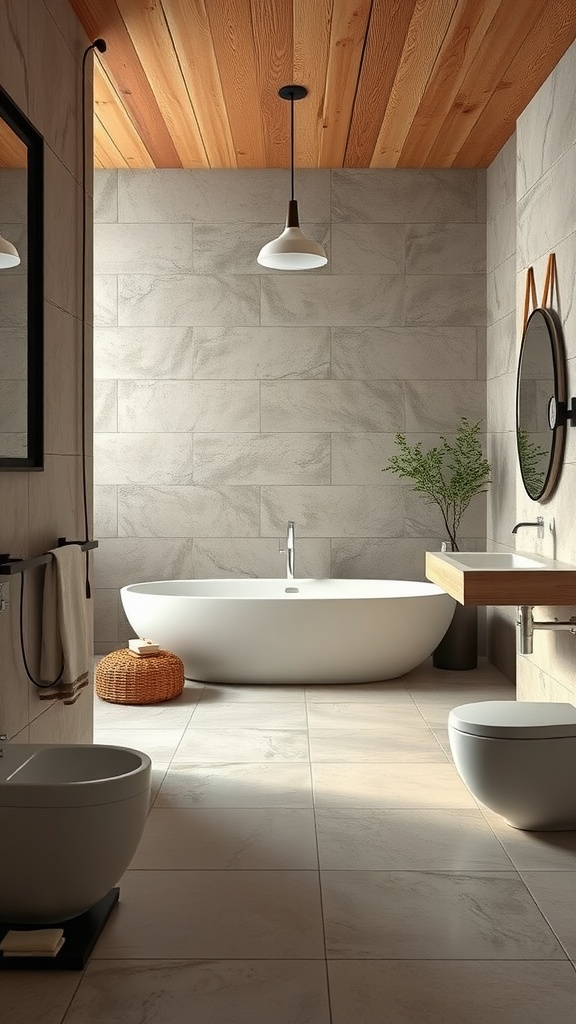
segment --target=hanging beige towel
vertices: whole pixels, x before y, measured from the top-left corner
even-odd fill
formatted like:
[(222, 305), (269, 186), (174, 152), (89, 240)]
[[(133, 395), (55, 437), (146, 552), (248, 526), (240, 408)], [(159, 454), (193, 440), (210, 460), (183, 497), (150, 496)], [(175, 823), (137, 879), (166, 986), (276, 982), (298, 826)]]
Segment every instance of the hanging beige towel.
[(65, 704), (74, 704), (81, 688), (87, 686), (89, 666), (84, 563), (85, 557), (79, 545), (66, 545), (50, 551), (52, 557), (45, 570), (42, 617), (42, 636), (40, 674), (43, 683), (56, 679), (64, 662), (63, 675), (58, 685), (38, 690), (41, 699), (63, 699)]

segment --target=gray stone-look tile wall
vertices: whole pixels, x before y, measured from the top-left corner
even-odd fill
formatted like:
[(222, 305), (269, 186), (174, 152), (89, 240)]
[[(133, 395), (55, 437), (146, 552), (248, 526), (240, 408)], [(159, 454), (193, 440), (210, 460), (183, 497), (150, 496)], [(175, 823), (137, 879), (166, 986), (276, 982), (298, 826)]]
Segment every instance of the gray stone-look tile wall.
[[(576, 276), (576, 202), (574, 188), (576, 161), (576, 44), (573, 44), (517, 122), (517, 234), (518, 240), (517, 279), (518, 310), (522, 305), (526, 268), (533, 265), (539, 296), (541, 300), (548, 254), (555, 251), (559, 278), (558, 299), (553, 303), (561, 319), (567, 358), (568, 394), (573, 395), (576, 383), (576, 307), (574, 303), (574, 283)], [(564, 464), (558, 487), (550, 500), (543, 505), (530, 500), (516, 474), (516, 520), (532, 520), (540, 513), (546, 521), (555, 518), (555, 535), (547, 531), (544, 541), (538, 541), (530, 530), (518, 535), (517, 547), (526, 551), (539, 551), (576, 565), (576, 531), (574, 511), (576, 483), (576, 432), (568, 428)], [(576, 680), (574, 674), (576, 659), (576, 639), (568, 633), (539, 632), (535, 639), (533, 656), (517, 656), (518, 695), (522, 699), (576, 702)], [(568, 618), (576, 612), (576, 593), (573, 607), (538, 608), (538, 617)]]
[[(488, 313), (486, 363), (487, 389), (487, 449), (492, 468), (492, 482), (488, 496), (487, 542), (491, 550), (505, 550), (513, 547), (512, 527), (516, 521), (516, 464), (515, 404), (516, 370), (520, 325), (516, 312), (516, 137), (514, 133), (487, 170), (487, 301)], [(515, 609), (507, 607), (487, 609), (487, 643), (489, 659), (510, 678), (515, 678)]]
[[(165, 171), (96, 171), (95, 195), (95, 486), (96, 532), (102, 543), (96, 559), (96, 637), (99, 651), (122, 645), (129, 633), (119, 606), (119, 586), (138, 580), (175, 577), (280, 576), (285, 570), (277, 545), (289, 518), (296, 520), (298, 573), (304, 576), (423, 578), (424, 550), (438, 545), (444, 534), (438, 515), (394, 475), (383, 473), (397, 430), (430, 445), (457, 425), (461, 416), (485, 418), (485, 244), (484, 171), (297, 171), (296, 188), (304, 230), (323, 242), (330, 256), (327, 268), (305, 274), (263, 270), (255, 261), (259, 248), (281, 231), (290, 182), (285, 171)], [(464, 543), (475, 547), (485, 539), (485, 502), (480, 498), (469, 511), (462, 529)]]
[[(0, 472), (0, 549), (16, 556), (33, 557), (55, 546), (58, 536), (83, 537), (80, 403), (81, 385), (81, 220), (84, 197), (91, 209), (92, 180), (89, 168), (86, 198), (81, 189), (81, 61), (87, 39), (70, 5), (62, 0), (18, 0), (0, 3), (0, 85), (43, 135), (45, 160), (44, 218), (45, 241), (44, 309), (44, 472)], [(29, 683), (22, 663), (19, 634), (19, 577), (14, 577), (4, 591), (11, 607), (0, 615), (0, 731), (21, 742), (90, 742), (92, 735), (92, 693), (86, 688), (73, 706), (39, 700), (37, 690)], [(42, 572), (27, 573), (24, 624), (24, 639), (30, 665), (36, 673), (38, 661)], [(7, 305), (2, 294), (0, 321), (0, 376), (20, 372), (5, 362)], [(90, 322), (86, 326), (88, 380), (88, 434), (91, 447), (92, 331)], [(11, 204), (5, 171), (0, 184), (1, 222), (11, 238), (13, 219), (7, 216), (6, 203)], [(7, 343), (12, 361), (19, 350), (13, 339)], [(9, 274), (2, 282), (2, 288), (18, 278)], [(90, 76), (88, 79), (88, 109), (92, 107)], [(91, 281), (91, 255), (88, 251), (88, 287)], [(87, 474), (91, 477), (91, 456)]]

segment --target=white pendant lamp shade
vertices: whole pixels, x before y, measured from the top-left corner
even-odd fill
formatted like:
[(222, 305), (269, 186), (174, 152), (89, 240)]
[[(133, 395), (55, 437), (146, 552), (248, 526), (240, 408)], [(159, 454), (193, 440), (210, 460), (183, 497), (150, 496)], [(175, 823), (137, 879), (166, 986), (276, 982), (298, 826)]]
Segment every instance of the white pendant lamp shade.
[(318, 268), (327, 264), (326, 253), (320, 244), (303, 233), (300, 228), (297, 202), (294, 196), (294, 100), (304, 98), (307, 94), (307, 90), (304, 86), (292, 85), (282, 87), (279, 91), (279, 96), (291, 102), (291, 132), (290, 136), (291, 156), (291, 198), (289, 202), (285, 229), (279, 236), (263, 246), (258, 255), (257, 262), (261, 265), (272, 269), (297, 271)]
[(257, 258), (258, 263), (269, 268), (283, 270), (303, 270), (321, 267), (327, 263), (327, 258), (323, 247), (314, 240), (306, 236), (301, 230), (298, 223), (298, 209), (296, 200), (289, 200), (288, 214), (285, 229), (279, 236), (262, 247)]
[(0, 269), (5, 269), (17, 266), (21, 261), (17, 250), (13, 244), (0, 235)]

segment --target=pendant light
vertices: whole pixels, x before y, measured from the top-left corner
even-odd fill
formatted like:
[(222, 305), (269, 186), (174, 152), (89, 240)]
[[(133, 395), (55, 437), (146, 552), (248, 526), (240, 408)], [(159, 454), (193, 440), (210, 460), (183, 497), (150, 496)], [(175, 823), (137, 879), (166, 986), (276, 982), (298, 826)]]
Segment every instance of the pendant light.
[(325, 251), (319, 243), (303, 234), (299, 226), (299, 218), (297, 201), (294, 197), (294, 101), (302, 99), (306, 96), (308, 91), (305, 87), (297, 85), (290, 85), (280, 88), (278, 94), (282, 99), (289, 100), (291, 105), (291, 130), (290, 137), (291, 159), (291, 197), (289, 202), (285, 229), (279, 236), (262, 247), (257, 258), (258, 263), (271, 269), (300, 271), (324, 266), (327, 262)]
[(16, 248), (13, 244), (0, 235), (0, 269), (5, 269), (17, 266), (21, 262), (20, 257)]

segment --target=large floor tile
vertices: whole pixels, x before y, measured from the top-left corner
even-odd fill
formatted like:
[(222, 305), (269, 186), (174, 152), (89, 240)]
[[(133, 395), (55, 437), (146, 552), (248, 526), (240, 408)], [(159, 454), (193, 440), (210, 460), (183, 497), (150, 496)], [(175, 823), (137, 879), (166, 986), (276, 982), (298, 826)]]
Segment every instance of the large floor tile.
[(0, 974), (0, 1018), (4, 1024), (60, 1024), (81, 977), (75, 972), (29, 972), (13, 971)]
[(268, 808), (250, 809), (158, 809), (151, 810), (139, 847), (131, 865), (131, 869), (154, 869), (167, 870), (200, 869), (317, 869), (318, 862), (313, 810)]
[(106, 927), (94, 953), (94, 959), (282, 959), (286, 958), (315, 959), (323, 956), (324, 949), (318, 878), (317, 872), (308, 871), (128, 871), (121, 881), (121, 901)]
[(395, 808), (399, 809), (422, 808), (477, 808), (476, 802), (459, 778), (454, 767), (447, 763), (375, 763), (367, 764), (345, 763), (313, 763), (312, 770), (314, 800), (317, 807)]
[(304, 703), (258, 702), (243, 702), (236, 701), (231, 703), (219, 703), (201, 702), (188, 724), (190, 729), (209, 728), (288, 729), (306, 729), (307, 725), (306, 708)]
[(260, 763), (172, 764), (165, 777), (156, 801), (156, 807), (226, 807), (230, 808), (255, 807), (307, 807), (312, 805), (312, 787), (310, 765), (306, 762), (273, 762)]
[(310, 729), (309, 733), (311, 762), (347, 762), (351, 763), (386, 762), (446, 762), (446, 756), (443, 750), (429, 729), (423, 725), (407, 727), (403, 725), (397, 726), (389, 722), (386, 728), (361, 729), (351, 733), (347, 730), (325, 729)]
[(391, 704), (399, 704), (412, 708), (414, 704), (403, 683), (396, 680), (359, 684), (310, 685), (305, 687), (306, 700), (308, 704), (323, 703), (357, 703), (361, 702)]
[(174, 758), (174, 763), (191, 762), (220, 762), (227, 761), (248, 762), (271, 761), (303, 761), (308, 759), (308, 744), (306, 730), (237, 729), (193, 728), (186, 732)]
[(191, 704), (173, 706), (162, 704), (139, 706), (116, 705), (96, 699), (94, 707), (94, 717), (95, 725), (102, 728), (114, 728), (126, 730), (183, 728), (189, 723), (197, 705), (198, 700)]
[(129, 747), (146, 752), (154, 762), (169, 763), (175, 753), (184, 733), (184, 726), (166, 729), (162, 728), (132, 729), (102, 727), (96, 725), (94, 731), (94, 742), (100, 744), (108, 744)]
[(423, 726), (423, 717), (413, 703), (383, 703), (356, 702), (350, 701), (332, 702), (308, 701), (308, 726), (313, 729), (346, 729), (350, 730), (379, 728), (386, 729), (408, 728), (413, 727), (417, 730)]
[(539, 871), (522, 871), (521, 876), (541, 911), (554, 931), (571, 959), (576, 961), (576, 921), (574, 913), (574, 894), (576, 890), (576, 872), (555, 871), (551, 872)]
[(553, 831), (549, 832), (525, 831), (511, 827), (499, 816), (485, 808), (482, 809), (484, 816), (507, 853), (517, 870), (536, 871), (576, 871), (576, 831)]
[(271, 702), (305, 704), (305, 692), (303, 687), (298, 685), (287, 685), (205, 684), (202, 696), (202, 703), (225, 704), (232, 702)]
[(523, 961), (382, 961), (331, 961), (329, 966), (332, 1024), (428, 1024), (566, 1024), (573, 1016), (576, 1003), (576, 974), (569, 963)]
[(563, 959), (565, 954), (528, 893), (521, 879), (514, 872), (472, 873), (450, 873), (380, 871), (324, 871), (322, 875), (322, 895), (325, 921), (327, 954), (335, 958), (430, 959)]
[(144, 960), (115, 963), (109, 961), (91, 962), (66, 1019), (67, 1024), (177, 1024), (285, 1024), (330, 1024), (325, 965), (319, 961), (287, 960), (225, 960), (202, 962)]
[(320, 862), (322, 869), (391, 870), (407, 871), (412, 870), (465, 871), (511, 870), (510, 861), (479, 810), (360, 810), (318, 809), (316, 813)]

